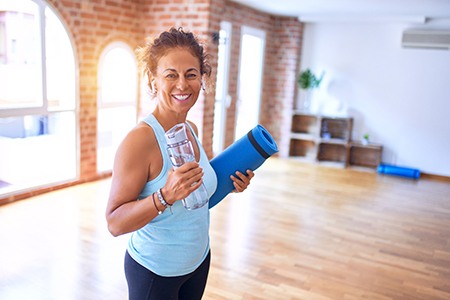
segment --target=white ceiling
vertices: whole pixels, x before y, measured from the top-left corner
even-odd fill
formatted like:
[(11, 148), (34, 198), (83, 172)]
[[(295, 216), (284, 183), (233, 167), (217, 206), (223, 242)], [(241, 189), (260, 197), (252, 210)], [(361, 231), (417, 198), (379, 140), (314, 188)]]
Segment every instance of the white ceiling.
[(341, 20), (356, 18), (361, 20), (365, 18), (372, 19), (402, 19), (422, 22), (419, 20), (427, 21), (434, 19), (439, 20), (443, 19), (450, 20), (450, 0), (230, 0), (253, 8), (261, 11), (276, 15), (297, 17), (303, 21), (325, 20), (328, 19), (334, 20), (343, 19)]

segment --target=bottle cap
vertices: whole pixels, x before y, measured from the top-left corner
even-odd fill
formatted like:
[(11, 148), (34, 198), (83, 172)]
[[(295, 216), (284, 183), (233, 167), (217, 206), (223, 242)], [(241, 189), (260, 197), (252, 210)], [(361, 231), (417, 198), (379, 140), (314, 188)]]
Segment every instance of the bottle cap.
[(168, 145), (172, 145), (180, 143), (188, 139), (187, 136), (186, 131), (186, 127), (185, 123), (179, 123), (174, 126), (165, 133), (165, 137)]

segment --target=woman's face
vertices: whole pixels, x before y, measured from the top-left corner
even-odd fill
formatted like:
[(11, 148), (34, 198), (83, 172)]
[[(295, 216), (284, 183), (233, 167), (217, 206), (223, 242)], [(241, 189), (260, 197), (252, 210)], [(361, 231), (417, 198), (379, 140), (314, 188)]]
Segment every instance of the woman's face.
[(165, 56), (161, 57), (158, 63), (157, 72), (155, 79), (158, 100), (160, 105), (162, 105), (166, 108), (179, 114), (186, 114), (195, 103), (199, 95), (201, 87), (201, 81), (200, 64), (198, 58), (192, 55), (188, 50), (181, 48), (174, 48), (168, 52)]

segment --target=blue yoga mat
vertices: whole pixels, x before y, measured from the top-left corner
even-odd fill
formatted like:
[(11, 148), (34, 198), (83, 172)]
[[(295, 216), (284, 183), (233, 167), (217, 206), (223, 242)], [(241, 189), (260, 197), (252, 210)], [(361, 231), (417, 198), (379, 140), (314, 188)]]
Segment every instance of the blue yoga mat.
[(417, 179), (420, 177), (420, 170), (411, 168), (404, 167), (385, 164), (380, 164), (378, 167), (378, 173), (383, 174), (393, 175)]
[(262, 125), (258, 125), (247, 133), (248, 134), (239, 139), (214, 158), (210, 162), (217, 175), (218, 185), (216, 191), (209, 200), (209, 208), (211, 208), (218, 203), (234, 189), (230, 175), (235, 175), (236, 170), (246, 175), (246, 170), (250, 169), (253, 171), (262, 165), (267, 158), (278, 152), (278, 148), (274, 140), (268, 131)]

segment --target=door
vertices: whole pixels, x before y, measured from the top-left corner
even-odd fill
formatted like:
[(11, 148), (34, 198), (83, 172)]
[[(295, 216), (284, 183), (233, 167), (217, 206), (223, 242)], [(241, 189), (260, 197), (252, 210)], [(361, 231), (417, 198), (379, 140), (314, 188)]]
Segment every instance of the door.
[(238, 94), (236, 123), (235, 132), (235, 140), (239, 139), (258, 124), (259, 120), (261, 94), (262, 90), (262, 78), (264, 57), (265, 39), (265, 32), (261, 30), (245, 26), (241, 28), (241, 44), (239, 68)]

